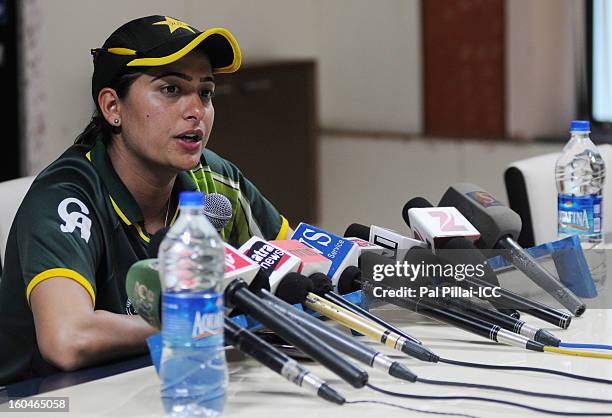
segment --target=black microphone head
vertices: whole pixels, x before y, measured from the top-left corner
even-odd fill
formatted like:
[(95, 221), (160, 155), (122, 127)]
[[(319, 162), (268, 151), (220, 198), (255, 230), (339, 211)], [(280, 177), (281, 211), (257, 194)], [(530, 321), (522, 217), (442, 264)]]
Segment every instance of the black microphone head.
[(354, 292), (354, 291), (361, 290), (361, 270), (354, 266), (349, 266), (342, 272), (340, 276), (338, 281), (337, 288), (338, 293), (342, 295)]
[(333, 285), (331, 279), (326, 274), (322, 273), (314, 273), (308, 277), (312, 281), (313, 287), (312, 292), (317, 295), (322, 296), (329, 292), (333, 291)]
[(275, 295), (279, 298), (292, 305), (304, 302), (308, 293), (313, 292), (313, 283), (304, 276), (298, 273), (293, 272), (287, 274), (281, 281), (278, 286)]
[(150, 258), (158, 258), (158, 254), (161, 243), (165, 237), (170, 227), (163, 227), (156, 232), (151, 238), (149, 244), (148, 250), (148, 254)]
[(344, 233), (344, 237), (354, 237), (362, 239), (368, 242), (370, 235), (370, 227), (356, 223), (352, 223), (354, 224), (349, 225)]
[(404, 206), (402, 210), (402, 216), (404, 220), (408, 227), (411, 227), (409, 217), (408, 211), (413, 208), (428, 208), (433, 206), (429, 201), (422, 197), (416, 197), (409, 200)]
[(231, 203), (228, 198), (221, 194), (217, 193), (211, 193), (206, 195), (204, 209), (204, 214), (211, 223), (218, 231), (224, 228), (232, 217), (233, 209)]

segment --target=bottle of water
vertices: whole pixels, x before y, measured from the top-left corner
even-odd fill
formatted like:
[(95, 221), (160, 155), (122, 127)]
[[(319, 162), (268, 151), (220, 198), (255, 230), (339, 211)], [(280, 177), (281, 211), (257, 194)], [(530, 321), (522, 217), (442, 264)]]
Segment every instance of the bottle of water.
[(162, 299), (162, 332), (163, 346), (160, 373), (162, 384), (161, 395), (167, 414), (174, 417), (188, 417), (215, 416), (221, 414), (225, 403), (225, 392), (227, 384), (227, 369), (223, 347), (223, 328), (224, 308), (222, 283), (225, 263), (223, 244), (217, 232), (203, 214), (204, 196), (198, 192), (183, 192), (179, 196), (180, 215), (160, 245), (159, 262), (163, 292)]
[(588, 260), (594, 280), (600, 284), (605, 277), (605, 255), (603, 251), (604, 237), (602, 230), (602, 211), (603, 207), (602, 196), (605, 177), (605, 167), (604, 162), (596, 147), (589, 138), (590, 126), (589, 121), (572, 121), (570, 129), (571, 138), (564, 148), (556, 163), (555, 171), (558, 195), (558, 237), (565, 237), (569, 235), (578, 235)]

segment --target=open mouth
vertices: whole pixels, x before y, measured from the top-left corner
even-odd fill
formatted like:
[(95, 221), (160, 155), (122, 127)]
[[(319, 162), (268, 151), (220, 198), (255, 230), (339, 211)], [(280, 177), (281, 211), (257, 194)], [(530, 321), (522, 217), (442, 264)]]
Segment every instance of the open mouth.
[(176, 138), (178, 138), (183, 141), (193, 143), (200, 142), (202, 139), (202, 135), (198, 134), (184, 134), (186, 135), (181, 135)]

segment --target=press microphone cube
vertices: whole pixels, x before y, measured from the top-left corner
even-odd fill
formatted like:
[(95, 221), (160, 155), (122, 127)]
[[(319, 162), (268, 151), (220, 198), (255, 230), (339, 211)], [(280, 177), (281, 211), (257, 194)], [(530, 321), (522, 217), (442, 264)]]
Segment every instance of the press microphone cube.
[(224, 287), (233, 280), (239, 277), (243, 279), (248, 284), (250, 284), (260, 268), (259, 265), (230, 245), (224, 242), (225, 258)]
[(357, 245), (347, 239), (323, 230), (314, 226), (303, 223), (300, 223), (290, 239), (297, 240), (318, 251), (324, 256), (333, 262), (327, 274), (331, 277), (334, 287), (336, 286), (340, 276), (346, 267), (351, 266), (356, 266), (358, 263), (359, 250)]
[(441, 248), (450, 238), (458, 237), (462, 237), (475, 242), (480, 236), (479, 232), (455, 207), (429, 207), (427, 208), (415, 208), (409, 209), (408, 214), (412, 231), (416, 238), (427, 243), (428, 247), (432, 248), (434, 255), (437, 248)]
[(384, 253), (385, 249), (384, 247), (374, 244), (373, 244), (366, 240), (360, 238), (354, 237), (347, 237), (347, 239), (357, 245), (359, 250), (359, 256), (365, 252), (370, 252), (375, 253), (381, 255)]
[(332, 261), (323, 256), (320, 252), (296, 240), (279, 240), (275, 241), (271, 241), (272, 244), (301, 259), (301, 264), (298, 270), (299, 273), (305, 276), (309, 276), (315, 273), (327, 273), (331, 267)]
[(246, 257), (258, 264), (260, 269), (268, 275), (269, 279), (271, 292), (275, 293), (278, 285), (284, 276), (291, 272), (297, 272), (301, 264), (301, 260), (269, 242), (254, 236), (242, 245), (239, 249)]
[(423, 241), (405, 236), (395, 231), (375, 225), (370, 226), (370, 234), (369, 241), (374, 244), (381, 246), (387, 249), (385, 255), (392, 258), (400, 259), (404, 257), (409, 249), (415, 247), (425, 247), (427, 246)]
[(519, 215), (498, 201), (481, 187), (470, 183), (458, 183), (450, 186), (441, 199), (438, 206), (455, 207), (464, 215), (481, 234), (480, 239), (475, 243), (479, 248), (488, 249), (495, 248), (499, 240), (509, 236), (514, 240), (518, 239), (522, 227), (522, 223)]

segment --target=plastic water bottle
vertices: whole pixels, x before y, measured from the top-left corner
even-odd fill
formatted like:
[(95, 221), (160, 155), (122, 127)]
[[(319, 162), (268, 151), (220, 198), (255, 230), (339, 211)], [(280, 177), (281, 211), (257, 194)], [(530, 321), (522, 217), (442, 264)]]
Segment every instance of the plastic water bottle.
[(605, 277), (605, 254), (603, 253), (604, 237), (602, 230), (603, 189), (605, 178), (605, 167), (604, 162), (596, 147), (589, 138), (590, 126), (589, 121), (572, 121), (570, 129), (571, 138), (565, 146), (557, 161), (555, 170), (558, 196), (558, 237), (565, 237), (571, 235), (578, 235), (588, 260), (594, 280), (600, 283)]
[(183, 192), (179, 196), (180, 215), (160, 245), (159, 262), (163, 290), (162, 301), (162, 332), (163, 346), (160, 373), (162, 384), (161, 395), (167, 414), (174, 417), (218, 416), (223, 411), (227, 381), (227, 368), (223, 346), (223, 326), (224, 310), (222, 282), (225, 262), (223, 244), (217, 232), (203, 214), (204, 196), (198, 192)]

